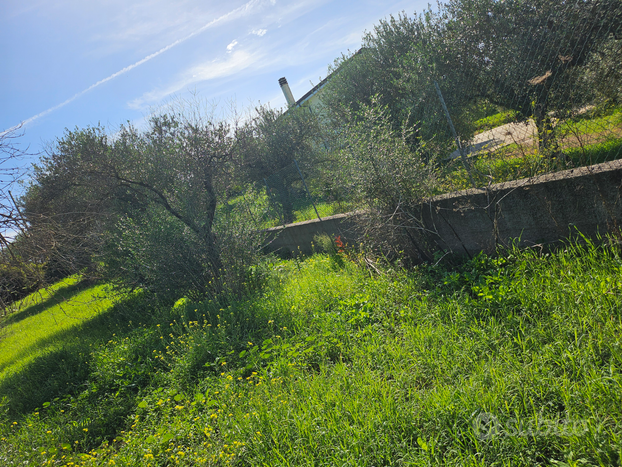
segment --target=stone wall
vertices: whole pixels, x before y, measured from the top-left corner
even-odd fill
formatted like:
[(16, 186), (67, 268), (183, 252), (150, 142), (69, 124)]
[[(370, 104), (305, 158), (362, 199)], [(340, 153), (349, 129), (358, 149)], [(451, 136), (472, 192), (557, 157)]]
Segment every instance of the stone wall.
[[(498, 246), (506, 246), (514, 239), (519, 239), (522, 246), (554, 243), (580, 233), (592, 238), (609, 233), (619, 233), (622, 226), (622, 160), (611, 162), (510, 182), (493, 185), (485, 189), (473, 189), (437, 196), (420, 205), (420, 219), (427, 232), (427, 240), (442, 250), (462, 255), (471, 256), (481, 251), (493, 254)], [(300, 252), (305, 254), (312, 253), (313, 237), (321, 232), (334, 236), (341, 235), (353, 244), (353, 223), (347, 214), (325, 218), (322, 222), (316, 220), (270, 229), (271, 244), (266, 249), (287, 254)]]
[(493, 253), (499, 245), (507, 246), (511, 239), (519, 239), (522, 246), (553, 243), (580, 233), (596, 239), (598, 234), (610, 233), (622, 226), (622, 160), (526, 179), (493, 185), (487, 189), (470, 190), (437, 196), (422, 206), (422, 219), (425, 226), (435, 234), (431, 235), (441, 249), (471, 256), (481, 251)]
[(275, 252), (283, 256), (290, 256), (300, 254), (308, 255), (314, 253), (314, 237), (324, 233), (334, 238), (341, 235), (344, 239), (348, 238), (351, 242), (356, 240), (352, 233), (353, 224), (350, 219), (352, 217), (348, 214), (339, 214), (333, 216), (325, 217), (321, 221), (317, 219), (273, 228), (267, 230), (268, 234), (267, 243), (263, 250), (270, 252)]

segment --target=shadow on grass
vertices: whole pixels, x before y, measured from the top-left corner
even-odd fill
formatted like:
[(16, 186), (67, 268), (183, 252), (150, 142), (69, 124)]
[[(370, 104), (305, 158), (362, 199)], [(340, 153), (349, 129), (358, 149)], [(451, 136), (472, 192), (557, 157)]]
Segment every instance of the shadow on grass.
[[(48, 298), (43, 299), (40, 303), (28, 306), (16, 312), (10, 314), (0, 322), (0, 329), (4, 328), (21, 321), (27, 318), (41, 313), (52, 307), (67, 301), (88, 287), (92, 286), (92, 284), (86, 281), (80, 281), (76, 283), (59, 289), (51, 293)], [(35, 293), (40, 294), (44, 294), (40, 291)]]
[(75, 394), (83, 390), (90, 373), (90, 360), (93, 347), (103, 344), (115, 333), (118, 338), (128, 334), (135, 328), (131, 323), (141, 321), (150, 321), (150, 314), (145, 303), (138, 295), (115, 305), (108, 310), (85, 322), (81, 325), (67, 329), (38, 342), (37, 347), (52, 346), (51, 350), (38, 357), (14, 373), (6, 376), (0, 383), (0, 399), (7, 397), (4, 406), (10, 417), (20, 417), (56, 397)]

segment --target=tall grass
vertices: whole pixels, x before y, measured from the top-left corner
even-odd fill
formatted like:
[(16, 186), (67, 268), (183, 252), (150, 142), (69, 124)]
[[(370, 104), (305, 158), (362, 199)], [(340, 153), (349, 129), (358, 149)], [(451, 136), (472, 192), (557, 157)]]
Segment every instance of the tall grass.
[(153, 313), (153, 319), (83, 355), (90, 368), (81, 392), (3, 418), (0, 458), (6, 463), (104, 465), (470, 465), (619, 465), (622, 454), (622, 349), (622, 261), (618, 247), (570, 243), (556, 252), (508, 250), (495, 259), (481, 255), (456, 267), (426, 266), (410, 272), (386, 269), (373, 275), (349, 252), (270, 264), (269, 284), (260, 295), (234, 302), (180, 300), (171, 311)]
[[(622, 157), (622, 137), (592, 144), (576, 147), (565, 148), (558, 157), (550, 158), (543, 155), (533, 148), (521, 148), (515, 144), (510, 145), (478, 158), (472, 161), (473, 168), (472, 175), (477, 186), (486, 186), (490, 184), (529, 178), (548, 173), (616, 160)], [(471, 188), (469, 175), (464, 167), (456, 160), (443, 169), (438, 192), (441, 193)]]
[(14, 305), (14, 311), (0, 322), (0, 412), (9, 417), (19, 416), (54, 398), (63, 397), (81, 392), (90, 374), (90, 357), (95, 349), (113, 335), (124, 335), (139, 322), (150, 320), (142, 309), (149, 303), (143, 303), (140, 294), (121, 296), (105, 285), (91, 285), (80, 282), (77, 277), (71, 277), (37, 293), (32, 294)]

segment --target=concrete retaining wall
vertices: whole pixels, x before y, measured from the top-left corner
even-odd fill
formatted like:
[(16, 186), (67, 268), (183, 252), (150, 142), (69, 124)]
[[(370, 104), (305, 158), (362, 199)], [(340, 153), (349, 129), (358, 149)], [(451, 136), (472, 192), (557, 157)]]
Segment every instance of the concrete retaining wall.
[(317, 219), (273, 228), (267, 230), (268, 234), (267, 244), (264, 249), (266, 252), (275, 252), (283, 256), (288, 256), (300, 254), (308, 255), (314, 253), (314, 237), (324, 233), (332, 237), (342, 236), (345, 240), (346, 236), (350, 241), (355, 240), (352, 234), (353, 223), (349, 214), (341, 214), (323, 218), (321, 221)]
[[(622, 160), (510, 182), (493, 185), (485, 189), (474, 189), (437, 196), (420, 205), (420, 220), (426, 231), (427, 240), (443, 250), (470, 256), (482, 251), (493, 254), (499, 245), (508, 245), (511, 240), (520, 238), (520, 245), (548, 244), (567, 238), (578, 231), (587, 236), (594, 238), (599, 234), (618, 232), (622, 224)], [(270, 229), (271, 242), (267, 249), (284, 253), (311, 253), (313, 237), (323, 232), (333, 236), (341, 235), (352, 241), (352, 222), (347, 214), (326, 218), (321, 222), (317, 220)]]

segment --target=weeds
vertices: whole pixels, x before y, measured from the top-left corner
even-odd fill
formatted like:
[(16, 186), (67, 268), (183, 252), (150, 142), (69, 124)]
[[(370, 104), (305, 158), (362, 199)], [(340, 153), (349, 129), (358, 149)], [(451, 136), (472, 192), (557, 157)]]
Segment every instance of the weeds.
[[(88, 363), (81, 389), (51, 397), (37, 407), (8, 412), (2, 419), (0, 457), (6, 466), (23, 462), (39, 465), (207, 465), (382, 465), (431, 464), (471, 465), (508, 464), (616, 465), (620, 462), (622, 414), (620, 400), (622, 357), (619, 340), (622, 324), (622, 260), (617, 247), (572, 243), (554, 252), (508, 250), (495, 259), (481, 255), (458, 266), (423, 266), (411, 272), (389, 271), (373, 275), (344, 255), (340, 264), (321, 254), (302, 261), (280, 261), (270, 264), (269, 286), (254, 296), (227, 303), (179, 301), (171, 310), (151, 310), (150, 320), (128, 328), (80, 356)], [(10, 407), (16, 395), (5, 391)]]

